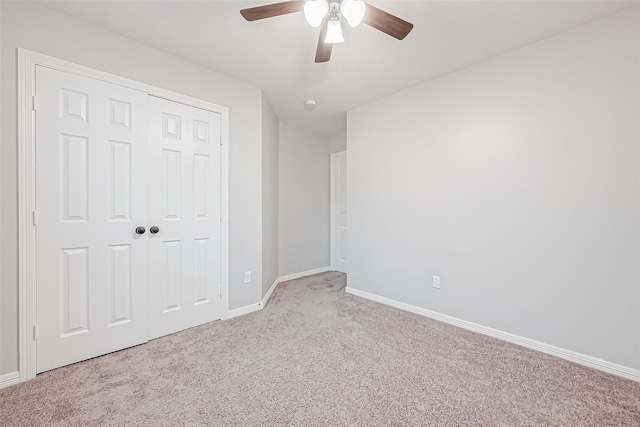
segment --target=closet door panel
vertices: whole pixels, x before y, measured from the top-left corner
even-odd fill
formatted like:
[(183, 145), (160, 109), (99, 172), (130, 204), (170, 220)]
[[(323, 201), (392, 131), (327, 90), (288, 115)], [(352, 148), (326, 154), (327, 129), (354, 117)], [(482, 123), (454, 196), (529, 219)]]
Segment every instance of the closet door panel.
[(220, 114), (150, 96), (149, 107), (149, 171), (150, 225), (158, 228), (158, 233), (150, 235), (150, 338), (157, 337), (205, 323), (220, 318), (220, 119)]
[(39, 332), (37, 343), (37, 373), (145, 342), (148, 338), (147, 299), (148, 239), (134, 231), (147, 223), (147, 110), (148, 96), (144, 93), (99, 81), (42, 67), (36, 67), (36, 203), (38, 223), (37, 228), (37, 321)]

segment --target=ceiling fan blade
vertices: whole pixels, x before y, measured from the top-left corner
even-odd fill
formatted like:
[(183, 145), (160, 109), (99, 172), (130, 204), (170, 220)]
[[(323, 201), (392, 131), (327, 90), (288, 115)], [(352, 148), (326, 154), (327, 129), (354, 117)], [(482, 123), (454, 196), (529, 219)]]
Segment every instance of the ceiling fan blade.
[(315, 59), (315, 63), (321, 63), (329, 61), (331, 56), (332, 48), (333, 44), (325, 42), (328, 26), (329, 17), (327, 16), (324, 20), (320, 28), (320, 32)]
[(291, 1), (288, 1), (250, 8), (240, 10), (241, 15), (248, 21), (253, 21), (278, 16), (292, 13), (301, 12), (303, 11), (305, 0), (295, 0)]
[(367, 3), (365, 16), (363, 20), (364, 23), (389, 35), (399, 40), (401, 40), (405, 38), (413, 28), (413, 24), (399, 18), (373, 6)]

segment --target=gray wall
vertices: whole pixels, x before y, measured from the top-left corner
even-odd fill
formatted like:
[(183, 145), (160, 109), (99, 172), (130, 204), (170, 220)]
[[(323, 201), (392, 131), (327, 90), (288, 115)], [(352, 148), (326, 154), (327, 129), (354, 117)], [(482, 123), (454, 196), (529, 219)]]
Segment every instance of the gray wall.
[(330, 153), (335, 153), (345, 151), (347, 150), (347, 141), (346, 130), (334, 136), (330, 137), (329, 143), (330, 149)]
[[(3, 326), (4, 320), (4, 312), (3, 307), (4, 296), (2, 282), (3, 284), (3, 265), (2, 248), (0, 243), (0, 375), (16, 370), (13, 366), (17, 366), (17, 351), (11, 345), (9, 349), (4, 349), (2, 343), (7, 332), (10, 339), (14, 340), (18, 337), (16, 333), (11, 333), (10, 329), (5, 330)], [(2, 164), (2, 155), (3, 135), (2, 131), (3, 103), (1, 100), (7, 96), (1, 84), (3, 71), (1, 66), (2, 58), (1, 59), (2, 49), (1, 43), (2, 37), (1, 33), (2, 21), (2, 8), (0, 4), (0, 167)], [(2, 226), (2, 184), (4, 181), (4, 172), (0, 169), (0, 242), (5, 240), (5, 232), (3, 232)], [(16, 318), (17, 314), (16, 310), (9, 310), (9, 322)]]
[(302, 272), (307, 270), (329, 266), (329, 188), (330, 184), (329, 149), (329, 138), (281, 122), (279, 138), (279, 276)]
[[(1, 309), (0, 374), (17, 370), (17, 215), (16, 72), (16, 48), (21, 47), (226, 106), (230, 108), (230, 309), (260, 302), (262, 293), (261, 256), (261, 90), (207, 69), (49, 9), (33, 2), (2, 2), (1, 6), (2, 113), (0, 198), (1, 202), (0, 244), (1, 278), (0, 285)], [(247, 285), (243, 284), (243, 271), (253, 271), (253, 282)]]
[[(349, 286), (354, 288), (640, 370), (640, 82), (640, 13), (637, 7), (461, 70), (348, 112)], [(431, 275), (441, 275), (442, 289), (433, 289)]]
[(262, 296), (264, 297), (278, 277), (278, 168), (279, 162), (278, 157), (279, 121), (263, 93), (262, 100)]

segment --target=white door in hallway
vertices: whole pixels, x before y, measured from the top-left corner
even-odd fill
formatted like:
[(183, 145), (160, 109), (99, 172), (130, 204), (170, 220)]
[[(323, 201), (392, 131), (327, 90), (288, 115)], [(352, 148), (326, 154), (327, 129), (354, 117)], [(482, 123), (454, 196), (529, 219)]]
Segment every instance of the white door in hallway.
[(158, 233), (149, 235), (150, 249), (150, 297), (149, 302), (150, 338), (158, 337), (221, 318), (220, 295), (220, 250), (221, 238), (220, 193), (221, 119), (220, 114), (150, 96), (149, 109), (149, 169), (150, 227), (158, 227)]
[(36, 73), (36, 211), (33, 218), (37, 223), (37, 373), (145, 342), (148, 338), (147, 311), (147, 268), (148, 238), (134, 233), (137, 227), (147, 224), (147, 94), (84, 77), (38, 67)]
[(331, 259), (332, 269), (341, 272), (347, 273), (347, 177), (347, 153), (345, 152), (331, 154)]

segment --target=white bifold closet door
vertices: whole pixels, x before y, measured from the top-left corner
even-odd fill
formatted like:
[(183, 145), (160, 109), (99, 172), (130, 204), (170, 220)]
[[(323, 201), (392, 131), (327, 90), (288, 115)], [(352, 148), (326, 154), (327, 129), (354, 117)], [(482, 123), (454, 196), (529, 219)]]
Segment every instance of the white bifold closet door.
[[(155, 98), (141, 92), (89, 78), (37, 66), (36, 79), (36, 163), (37, 281), (37, 373), (142, 343), (153, 338), (220, 318), (220, 225), (219, 218), (220, 182), (220, 118), (219, 114)], [(146, 230), (141, 234), (135, 232), (140, 226)], [(158, 233), (149, 232), (154, 225)]]
[(149, 112), (149, 188), (150, 224), (159, 228), (159, 233), (150, 236), (149, 306), (150, 338), (158, 337), (220, 318), (220, 114), (195, 108), (158, 98), (150, 97)]
[(37, 372), (44, 371), (147, 341), (148, 337), (147, 293), (148, 241), (145, 235), (135, 235), (135, 228), (147, 224), (147, 94), (87, 78), (38, 67), (36, 77), (36, 188), (37, 228)]

